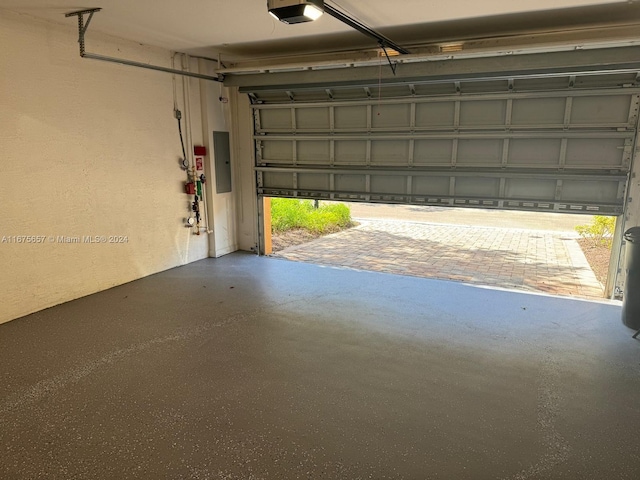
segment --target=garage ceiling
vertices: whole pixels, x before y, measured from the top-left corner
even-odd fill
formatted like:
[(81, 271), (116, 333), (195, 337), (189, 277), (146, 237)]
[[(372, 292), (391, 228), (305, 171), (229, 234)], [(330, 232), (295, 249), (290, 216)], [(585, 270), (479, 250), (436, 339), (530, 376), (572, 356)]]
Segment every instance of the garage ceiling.
[[(173, 50), (212, 55), (222, 54), (227, 61), (274, 57), (293, 54), (343, 51), (375, 47), (369, 40), (328, 15), (311, 24), (288, 26), (273, 20), (267, 13), (266, 0), (183, 0), (179, 2), (164, 0), (132, 0), (86, 1), (78, 4), (76, 0), (2, 0), (0, 7), (75, 27), (74, 20), (64, 19), (64, 13), (81, 9), (103, 7), (92, 23), (91, 30)], [(507, 2), (500, 0), (446, 2), (442, 1), (426, 3), (422, 0), (405, 0), (398, 2), (387, 0), (337, 0), (329, 3), (402, 44), (409, 44), (504, 35), (525, 32), (591, 28), (604, 26), (640, 23), (640, 6), (636, 1), (594, 0), (514, 0)]]

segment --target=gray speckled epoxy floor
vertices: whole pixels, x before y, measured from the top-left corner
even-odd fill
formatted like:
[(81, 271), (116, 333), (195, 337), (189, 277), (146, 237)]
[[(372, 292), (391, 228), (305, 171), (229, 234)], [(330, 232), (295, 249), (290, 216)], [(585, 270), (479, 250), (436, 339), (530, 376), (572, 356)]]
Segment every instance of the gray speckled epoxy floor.
[(5, 479), (294, 479), (298, 478), (513, 479), (640, 479), (640, 344), (621, 323), (619, 305), (487, 289), (450, 282), (328, 268), (243, 254), (188, 265), (0, 325), (0, 478)]

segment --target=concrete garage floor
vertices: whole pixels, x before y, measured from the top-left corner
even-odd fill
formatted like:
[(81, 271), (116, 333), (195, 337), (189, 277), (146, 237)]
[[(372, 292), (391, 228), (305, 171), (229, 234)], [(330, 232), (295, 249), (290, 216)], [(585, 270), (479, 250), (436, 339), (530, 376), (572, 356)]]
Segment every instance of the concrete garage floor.
[(637, 479), (640, 469), (640, 345), (620, 322), (620, 304), (562, 298), (477, 287), (454, 282), (332, 268), (240, 254), (181, 267), (0, 325), (0, 479), (170, 478), (175, 479), (369, 478), (424, 479)]

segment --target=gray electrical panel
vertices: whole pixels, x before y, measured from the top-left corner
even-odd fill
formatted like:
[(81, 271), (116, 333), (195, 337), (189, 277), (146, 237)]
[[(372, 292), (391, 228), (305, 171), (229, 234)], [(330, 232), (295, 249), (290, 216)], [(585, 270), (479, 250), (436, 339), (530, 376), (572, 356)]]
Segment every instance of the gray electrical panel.
[(214, 158), (216, 183), (216, 194), (231, 192), (232, 188), (231, 179), (230, 150), (229, 132), (219, 132), (213, 131)]

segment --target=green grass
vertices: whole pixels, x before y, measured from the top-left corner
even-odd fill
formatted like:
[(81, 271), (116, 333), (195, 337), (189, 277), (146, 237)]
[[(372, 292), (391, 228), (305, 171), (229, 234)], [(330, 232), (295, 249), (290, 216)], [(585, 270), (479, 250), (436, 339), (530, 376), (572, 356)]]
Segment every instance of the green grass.
[(281, 198), (273, 198), (271, 203), (272, 221), (272, 229), (273, 233), (284, 232), (288, 230), (301, 228), (317, 234), (326, 234), (350, 227), (352, 223), (350, 210), (347, 205), (339, 203), (335, 204), (323, 205), (316, 209), (312, 201)]

